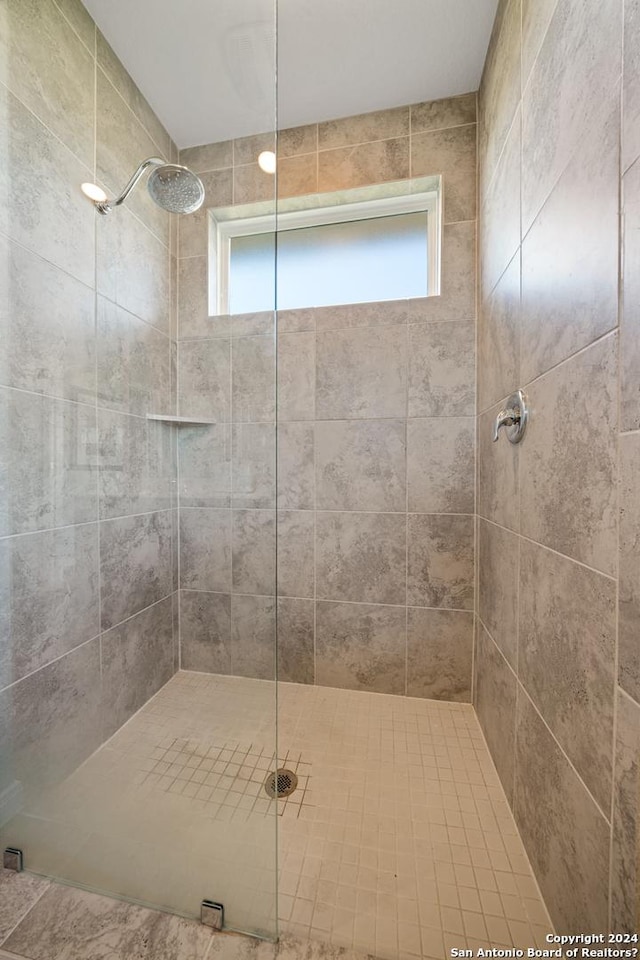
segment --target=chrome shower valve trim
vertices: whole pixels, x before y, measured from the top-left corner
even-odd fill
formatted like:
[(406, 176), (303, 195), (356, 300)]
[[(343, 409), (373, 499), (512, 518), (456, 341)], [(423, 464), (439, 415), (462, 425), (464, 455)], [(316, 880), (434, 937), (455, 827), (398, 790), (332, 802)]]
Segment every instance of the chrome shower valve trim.
[(504, 428), (508, 441), (513, 444), (520, 444), (526, 430), (529, 414), (525, 396), (522, 390), (518, 390), (508, 398), (503, 409), (498, 414), (494, 422), (493, 441), (498, 441), (500, 430)]

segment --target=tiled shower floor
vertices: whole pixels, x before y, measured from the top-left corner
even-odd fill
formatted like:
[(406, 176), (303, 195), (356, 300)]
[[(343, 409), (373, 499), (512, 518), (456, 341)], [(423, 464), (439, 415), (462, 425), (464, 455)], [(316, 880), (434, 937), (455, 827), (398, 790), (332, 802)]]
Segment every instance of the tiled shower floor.
[[(299, 775), (299, 788), (285, 801), (279, 801), (280, 932), (390, 958), (445, 957), (452, 946), (542, 946), (551, 926), (471, 706), (281, 683), (278, 688), (278, 758)], [(273, 905), (273, 810), (262, 786), (273, 759), (274, 685), (261, 681), (182, 672), (174, 677), (123, 729), (15, 826), (16, 841), (38, 850), (37, 829), (59, 830), (62, 853), (45, 870), (106, 891), (125, 884), (127, 894), (148, 902), (174, 904), (189, 914), (203, 897), (225, 899), (231, 924), (269, 929)], [(62, 842), (74, 825), (74, 843)]]

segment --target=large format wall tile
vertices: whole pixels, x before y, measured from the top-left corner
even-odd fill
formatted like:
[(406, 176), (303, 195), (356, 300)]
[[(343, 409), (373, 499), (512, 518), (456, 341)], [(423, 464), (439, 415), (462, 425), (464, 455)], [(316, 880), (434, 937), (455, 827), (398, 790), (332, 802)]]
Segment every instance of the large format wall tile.
[(171, 412), (171, 343), (168, 337), (154, 327), (102, 297), (98, 297), (97, 312), (97, 359), (98, 405), (145, 417), (147, 413), (161, 414)]
[(175, 468), (174, 440), (171, 428), (165, 424), (111, 411), (98, 409), (99, 490), (101, 519), (171, 508)]
[(476, 637), (475, 658), (474, 703), (481, 726), (509, 802), (513, 803), (515, 750), (515, 730), (517, 678), (480, 622)]
[(314, 660), (315, 604), (311, 599), (294, 599), (284, 597), (277, 600), (277, 659), (278, 681), (314, 684), (315, 671)]
[(476, 314), (476, 222), (463, 222), (452, 224), (447, 224), (443, 227), (442, 236), (440, 295), (426, 298), (423, 302), (425, 315), (424, 319), (433, 321), (456, 320), (473, 320)]
[(580, 142), (591, 133), (591, 126), (600, 109), (603, 96), (606, 100), (620, 76), (622, 64), (622, 4), (616, 0), (559, 0), (523, 97), (523, 165), (522, 174), (523, 232), (527, 230)]
[(182, 508), (180, 512), (180, 585), (183, 589), (213, 591), (224, 593), (229, 593), (231, 589), (231, 511), (227, 509), (192, 509)]
[(408, 611), (407, 630), (407, 696), (467, 702), (471, 699), (473, 633), (473, 613), (454, 610), (432, 610), (409, 607)]
[(521, 337), (520, 302), (520, 251), (516, 254), (489, 296), (482, 304), (478, 327), (478, 411), (484, 411), (492, 404), (508, 396), (520, 386), (520, 359)]
[(460, 516), (410, 515), (408, 521), (407, 566), (407, 602), (417, 606), (473, 610), (474, 586), (474, 524), (473, 517)]
[(316, 562), (317, 596), (324, 599), (399, 604), (406, 603), (406, 520), (404, 515), (396, 514), (352, 513), (330, 513), (318, 512), (316, 520)]
[[(181, 258), (178, 262), (178, 278), (177, 303), (179, 336), (181, 341), (196, 337), (211, 338), (218, 335), (216, 331), (221, 329), (220, 318), (209, 316), (209, 292), (208, 285), (209, 269), (208, 258), (204, 255)], [(184, 231), (181, 226), (180, 238)]]
[(276, 602), (274, 597), (252, 596), (232, 596), (231, 659), (231, 673), (236, 676), (244, 676), (267, 680), (276, 679)]
[(274, 510), (232, 510), (232, 574), (233, 592), (238, 593), (274, 596), (276, 591), (276, 527)]
[(3, 162), (0, 166), (0, 231), (87, 284), (94, 284), (95, 244), (94, 239), (95, 211), (77, 186), (91, 176), (89, 170), (3, 86), (0, 90), (0, 112), (4, 118), (0, 140)]
[[(125, 205), (118, 209), (117, 216), (96, 219), (97, 242), (97, 288), (99, 293), (131, 313), (167, 334), (170, 333), (170, 268), (169, 249)], [(138, 267), (144, 263), (144, 270)]]
[(495, 170), (520, 99), (520, 75), (521, 0), (502, 0), (495, 22), (482, 78), (478, 110), (481, 184), (484, 192)]
[(623, 178), (624, 213), (623, 222), (623, 248), (621, 340), (620, 400), (621, 416), (620, 430), (640, 430), (640, 222), (640, 162), (636, 162)]
[(99, 577), (97, 524), (93, 523), (19, 537), (0, 540), (0, 634), (3, 639), (0, 649), (0, 689), (34, 671), (95, 636), (99, 633)]
[(472, 416), (475, 412), (475, 324), (462, 322), (458, 323), (432, 323), (410, 324), (408, 328), (409, 377), (408, 382), (408, 417), (451, 417)]
[(5, 385), (66, 399), (90, 401), (95, 397), (96, 374), (95, 313), (93, 291), (66, 273), (4, 237), (0, 237), (0, 261), (5, 279), (0, 307), (0, 382)]
[(9, 759), (14, 779), (20, 780), (26, 790), (60, 782), (97, 748), (101, 742), (100, 679), (100, 641), (96, 638), (34, 673), (0, 693), (0, 755)]
[[(96, 167), (98, 181), (103, 184), (110, 195), (117, 196), (128, 182), (133, 173), (142, 161), (158, 155), (158, 147), (102, 70), (97, 70), (97, 108)], [(169, 242), (169, 214), (154, 203), (147, 190), (139, 187), (127, 199), (126, 204), (166, 246)], [(165, 156), (159, 159), (169, 159)]]
[(615, 616), (616, 582), (524, 539), (521, 543), (518, 668), (521, 681), (547, 723), (602, 809), (609, 812), (611, 785), (615, 672)]
[(619, 571), (619, 632), (618, 637), (619, 649), (618, 682), (623, 689), (636, 699), (640, 699), (640, 652), (638, 640), (638, 626), (640, 621), (640, 485), (637, 481), (640, 476), (640, 433), (620, 437), (620, 484)]
[(516, 820), (553, 922), (559, 933), (606, 932), (608, 907), (609, 825), (566, 760), (526, 695), (518, 693), (516, 743), (516, 769), (514, 805)]
[(277, 497), (278, 507), (282, 509), (315, 509), (315, 425), (302, 422), (290, 423), (278, 423), (276, 436), (277, 450)]
[(275, 506), (276, 484), (276, 429), (274, 423), (234, 423), (232, 430), (232, 505), (237, 508), (248, 508), (263, 509)]
[(518, 619), (517, 615), (518, 597), (519, 538), (504, 528), (480, 519), (478, 523), (478, 613), (485, 627), (511, 666), (516, 669), (518, 651)]
[(273, 421), (275, 417), (276, 377), (275, 339), (271, 336), (235, 338), (232, 343), (232, 396), (233, 416), (234, 422), (249, 421)]
[(98, 65), (111, 82), (124, 101), (151, 137), (159, 150), (167, 159), (176, 162), (175, 155), (171, 156), (171, 139), (142, 94), (100, 31), (98, 29), (96, 37), (96, 56)]
[(377, 692), (401, 694), (405, 693), (405, 608), (364, 604), (318, 602), (316, 606), (316, 681), (319, 685)]
[(228, 339), (180, 342), (178, 356), (178, 407), (180, 416), (190, 416), (219, 422), (229, 420), (231, 415), (231, 366), (230, 343)]
[(411, 105), (411, 133), (418, 133), (431, 130), (457, 126), (476, 122), (477, 114), (477, 96), (474, 91), (460, 96), (415, 104)]
[(619, 691), (617, 709), (617, 725), (615, 751), (615, 779), (613, 820), (611, 914), (611, 930), (623, 933), (636, 933), (640, 926), (640, 893), (638, 869), (638, 852), (640, 840), (640, 706)]
[(488, 297), (517, 251), (521, 237), (521, 115), (518, 109), (508, 133), (504, 149), (498, 161), (496, 170), (483, 201), (480, 219), (480, 241), (481, 291), (483, 298)]
[(404, 420), (364, 420), (360, 421), (320, 421), (316, 427), (316, 506), (320, 510), (401, 511), (406, 510), (406, 424)]
[(174, 646), (171, 596), (167, 597), (133, 617), (125, 623), (103, 634), (101, 642), (102, 701), (103, 707), (103, 738), (108, 738), (153, 696), (174, 674)]
[(520, 456), (520, 482), (522, 503), (521, 528), (524, 535), (609, 574), (616, 571), (616, 525), (617, 337), (610, 336), (553, 370), (528, 388), (531, 418)]
[(95, 520), (97, 516), (96, 473), (96, 412), (94, 407), (0, 388), (0, 535), (4, 536)]
[(476, 216), (476, 124), (470, 124), (417, 134), (412, 133), (411, 142), (411, 172), (413, 177), (439, 174), (444, 175), (444, 223), (473, 220)]
[(221, 674), (231, 674), (231, 595), (183, 590), (180, 594), (180, 669)]
[(319, 419), (402, 417), (406, 415), (406, 390), (407, 376), (406, 331), (395, 327), (372, 327), (318, 334), (316, 347), (317, 377), (316, 414)]
[(321, 150), (318, 154), (318, 191), (323, 192), (342, 190), (371, 184), (404, 179), (409, 177), (410, 159), (409, 136), (399, 138), (375, 141), (358, 145), (328, 150)]
[(407, 451), (408, 509), (413, 512), (473, 514), (475, 505), (474, 483), (475, 465), (474, 449), (475, 443), (475, 422), (471, 417), (459, 418), (410, 419), (407, 426)]
[(277, 519), (277, 553), (278, 575), (278, 592), (280, 596), (304, 598), (314, 597), (315, 587), (315, 514), (311, 511), (279, 511)]
[(521, 447), (510, 443), (502, 436), (496, 444), (492, 439), (495, 420), (502, 407), (500, 403), (481, 414), (477, 420), (478, 467), (478, 511), (479, 515), (515, 531), (519, 531), (520, 517), (520, 490), (519, 465), (521, 454)]
[(88, 168), (93, 166), (94, 92), (94, 66), (91, 54), (69, 26), (54, 3), (35, 0), (8, 0), (3, 6), (3, 27), (0, 39), (0, 72), (11, 90)]
[(318, 124), (317, 136), (319, 150), (325, 150), (355, 144), (360, 144), (406, 136), (410, 133), (410, 109), (407, 105), (392, 109), (377, 111), (345, 118), (326, 121)]
[(626, 170), (640, 155), (640, 6), (637, 0), (628, 0), (624, 5), (623, 91), (622, 134), (622, 170)]
[(618, 318), (619, 148), (620, 107), (618, 90), (616, 96), (608, 99), (602, 120), (590, 125), (585, 139), (558, 181), (523, 242), (522, 251), (522, 333), (521, 382), (525, 384), (616, 326)]
[(314, 420), (315, 414), (315, 331), (304, 331), (299, 333), (278, 333), (277, 341), (277, 403), (278, 419), (283, 421)]
[(208, 426), (180, 427), (178, 431), (179, 486), (180, 507), (230, 507), (231, 489), (231, 428), (229, 424), (222, 423)]
[(172, 592), (172, 527), (170, 511), (165, 511), (138, 516), (102, 521), (100, 530), (102, 627), (108, 629), (168, 595)]

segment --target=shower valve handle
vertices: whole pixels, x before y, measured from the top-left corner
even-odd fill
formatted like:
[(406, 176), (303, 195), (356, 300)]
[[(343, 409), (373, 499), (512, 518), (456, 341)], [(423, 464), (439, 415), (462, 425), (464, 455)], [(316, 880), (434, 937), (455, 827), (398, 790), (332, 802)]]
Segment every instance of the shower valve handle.
[(494, 422), (493, 437), (494, 442), (498, 441), (500, 429), (505, 428), (507, 438), (513, 445), (521, 442), (526, 429), (528, 418), (528, 409), (523, 391), (519, 390), (508, 398), (504, 407), (498, 414)]

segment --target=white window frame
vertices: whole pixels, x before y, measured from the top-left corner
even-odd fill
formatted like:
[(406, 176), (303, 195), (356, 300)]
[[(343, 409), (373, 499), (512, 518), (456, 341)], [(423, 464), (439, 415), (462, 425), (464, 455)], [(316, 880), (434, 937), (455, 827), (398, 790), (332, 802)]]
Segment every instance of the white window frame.
[[(408, 213), (427, 212), (427, 296), (435, 296), (440, 294), (440, 256), (441, 212), (440, 191), (433, 189), (425, 192), (385, 197), (312, 208), (273, 212), (230, 219), (217, 219), (215, 210), (210, 210), (209, 239), (209, 315), (225, 315), (229, 313), (229, 285), (231, 240), (237, 237), (281, 232), (309, 227), (378, 218)], [(314, 304), (307, 304), (305, 308), (312, 308)]]

